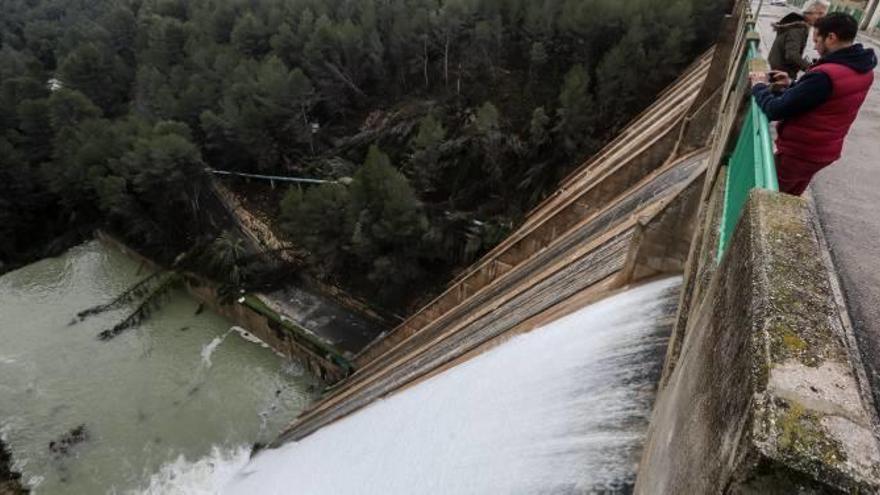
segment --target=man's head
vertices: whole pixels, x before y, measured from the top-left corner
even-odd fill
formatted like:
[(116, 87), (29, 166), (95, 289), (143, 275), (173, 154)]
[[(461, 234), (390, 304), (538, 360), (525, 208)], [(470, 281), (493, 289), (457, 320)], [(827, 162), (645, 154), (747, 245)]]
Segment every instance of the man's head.
[(823, 57), (838, 50), (852, 45), (858, 30), (858, 23), (851, 15), (839, 12), (835, 12), (828, 15), (817, 21), (814, 27), (813, 40), (816, 51)]
[(828, 9), (827, 4), (820, 0), (818, 1), (814, 1), (808, 4), (804, 10), (803, 15), (806, 23), (812, 26), (820, 19), (826, 15)]

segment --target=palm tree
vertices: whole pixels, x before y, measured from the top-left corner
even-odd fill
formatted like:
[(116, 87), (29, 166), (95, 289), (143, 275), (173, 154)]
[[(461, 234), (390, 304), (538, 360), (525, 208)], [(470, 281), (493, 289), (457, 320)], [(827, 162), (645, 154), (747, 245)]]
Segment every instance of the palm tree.
[(212, 242), (207, 251), (207, 261), (209, 266), (214, 273), (223, 277), (225, 281), (235, 286), (240, 286), (247, 274), (245, 267), (247, 251), (243, 240), (234, 236), (228, 231), (224, 231)]

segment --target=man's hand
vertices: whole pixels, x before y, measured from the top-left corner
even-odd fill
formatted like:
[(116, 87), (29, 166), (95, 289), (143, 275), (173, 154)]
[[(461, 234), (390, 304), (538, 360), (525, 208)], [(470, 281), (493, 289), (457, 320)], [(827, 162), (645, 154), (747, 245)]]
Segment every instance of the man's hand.
[(764, 72), (750, 72), (749, 77), (751, 87), (755, 87), (758, 84), (769, 84), (770, 80), (769, 79), (768, 73)]
[(792, 83), (791, 77), (787, 73), (783, 71), (773, 70), (768, 73), (768, 75), (774, 89), (784, 89), (789, 87)]

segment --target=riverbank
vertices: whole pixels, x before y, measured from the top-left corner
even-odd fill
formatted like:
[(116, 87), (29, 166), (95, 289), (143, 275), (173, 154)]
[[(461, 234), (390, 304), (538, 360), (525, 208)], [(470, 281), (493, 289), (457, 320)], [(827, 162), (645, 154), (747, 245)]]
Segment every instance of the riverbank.
[[(342, 305), (326, 299), (303, 288), (289, 288), (268, 294), (258, 293), (243, 294), (234, 301), (226, 303), (219, 293), (219, 284), (191, 273), (185, 273), (184, 277), (185, 287), (192, 297), (235, 324), (245, 329), (280, 354), (301, 361), (311, 374), (330, 384), (337, 382), (353, 372), (352, 358), (382, 332), (382, 328), (366, 318), (362, 318)], [(154, 269), (164, 269), (159, 264), (130, 247), (106, 232), (98, 231), (95, 236), (105, 244)]]
[(12, 460), (11, 455), (2, 439), (0, 439), (0, 495), (21, 495), (29, 493), (21, 484), (21, 475), (12, 470)]

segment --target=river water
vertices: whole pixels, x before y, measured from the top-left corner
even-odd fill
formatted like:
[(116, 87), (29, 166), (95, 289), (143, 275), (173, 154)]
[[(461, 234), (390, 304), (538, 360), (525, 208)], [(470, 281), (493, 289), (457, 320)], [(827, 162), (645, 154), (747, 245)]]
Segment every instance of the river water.
[[(186, 465), (192, 477), (197, 475), (192, 466), (204, 466), (201, 484), (185, 493), (214, 492), (220, 487), (211, 485), (229, 478), (232, 460), (245, 458), (253, 442), (269, 440), (312, 399), (318, 384), (295, 362), (285, 360), (230, 327), (230, 323), (207, 310), (197, 315), (197, 303), (179, 291), (147, 321), (107, 342), (99, 341), (95, 335), (119, 321), (131, 307), (100, 314), (69, 326), (78, 311), (108, 301), (145, 275), (137, 264), (119, 252), (92, 241), (54, 259), (46, 259), (0, 277), (0, 432), (12, 451), (16, 467), (36, 493), (57, 494), (136, 493), (165, 493), (170, 480)], [(80, 427), (79, 441), (64, 443), (63, 436)]]
[(473, 359), (340, 420), (295, 443), (260, 452), (251, 460), (245, 450), (216, 451), (206, 458), (174, 465), (154, 486), (162, 493), (200, 493), (218, 489), (225, 494), (416, 494), (568, 494), (629, 493), (632, 489), (678, 294), (679, 277), (647, 284), (601, 301), (529, 333), (517, 337)]

